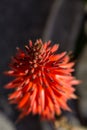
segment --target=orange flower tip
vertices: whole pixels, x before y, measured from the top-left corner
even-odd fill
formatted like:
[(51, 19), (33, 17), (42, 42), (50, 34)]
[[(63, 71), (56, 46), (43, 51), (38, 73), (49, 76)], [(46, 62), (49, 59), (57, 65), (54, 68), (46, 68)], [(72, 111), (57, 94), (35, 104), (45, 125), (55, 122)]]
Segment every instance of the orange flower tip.
[(72, 85), (78, 85), (82, 83), (82, 81), (80, 80), (75, 79), (73, 80), (72, 81)]
[(4, 85), (5, 90), (6, 89), (9, 89), (8, 85)]
[(51, 48), (51, 51), (52, 53), (58, 50), (59, 46), (60, 45), (56, 44)]
[(21, 49), (19, 47), (15, 47), (17, 48), (15, 49), (19, 51)]
[(5, 71), (4, 74), (6, 75), (10, 75), (14, 73), (14, 71), (12, 70), (8, 71)]
[(48, 46), (51, 44), (51, 40), (50, 40), (47, 42)]
[(15, 98), (13, 94), (9, 94), (8, 96), (8, 100), (14, 99)]
[(5, 87), (3, 88), (10, 89), (12, 88), (12, 82), (9, 83), (3, 86)]
[(74, 94), (72, 94), (71, 97), (73, 99), (78, 99), (78, 96)]
[(31, 42), (33, 41), (29, 40), (29, 46), (31, 47), (33, 43)]
[(29, 51), (29, 48), (26, 44), (25, 47), (26, 51)]
[(29, 69), (25, 70), (25, 74), (28, 74), (29, 70), (27, 70)]

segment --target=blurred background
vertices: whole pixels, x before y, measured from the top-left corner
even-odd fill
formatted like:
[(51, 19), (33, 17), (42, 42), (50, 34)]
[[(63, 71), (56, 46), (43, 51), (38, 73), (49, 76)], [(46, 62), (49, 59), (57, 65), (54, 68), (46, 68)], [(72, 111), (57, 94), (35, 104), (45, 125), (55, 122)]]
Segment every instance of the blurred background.
[[(63, 129), (64, 130), (70, 129), (71, 130), (71, 126), (76, 128), (72, 130), (87, 130), (86, 125), (87, 127), (87, 1), (85, 0), (20, 0), (22, 1), (14, 0), (0, 0), (0, 130), (20, 130), (18, 129), (25, 130), (53, 130), (54, 126), (52, 122), (46, 122), (48, 121), (41, 122), (39, 121), (39, 117), (37, 116), (34, 117), (31, 115), (25, 118), (17, 124), (15, 124), (15, 122), (19, 113), (16, 109), (15, 111), (15, 106), (11, 105), (10, 106), (7, 99), (7, 95), (10, 91), (6, 90), (2, 87), (12, 79), (8, 77), (6, 77), (3, 73), (4, 71), (9, 69), (8, 66), (11, 56), (15, 55), (16, 51), (16, 47), (24, 48), (24, 45), (27, 44), (30, 39), (34, 41), (39, 38), (43, 38), (43, 41), (51, 40), (53, 45), (55, 43), (60, 43), (60, 48), (59, 52), (66, 51), (72, 51), (73, 53), (73, 58), (76, 62), (76, 72), (75, 74), (79, 80), (80, 78), (83, 82), (83, 83), (77, 87), (76, 86), (77, 90), (76, 92), (79, 97), (78, 100), (74, 101), (70, 101), (69, 104), (73, 111), (72, 113), (67, 112), (63, 112), (66, 116), (70, 125), (69, 128)], [(59, 126), (58, 122), (56, 122), (56, 129), (60, 130), (58, 126), (62, 129), (63, 126)]]

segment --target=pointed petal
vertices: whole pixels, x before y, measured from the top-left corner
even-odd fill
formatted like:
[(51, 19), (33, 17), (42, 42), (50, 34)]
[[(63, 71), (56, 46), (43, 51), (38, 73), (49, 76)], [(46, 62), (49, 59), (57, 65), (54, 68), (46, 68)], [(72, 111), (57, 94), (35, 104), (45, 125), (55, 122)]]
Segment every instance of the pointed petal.
[(21, 96), (21, 91), (16, 91), (11, 94), (9, 94), (9, 100), (17, 98), (20, 96)]
[(36, 101), (35, 99), (32, 109), (32, 113), (35, 114), (37, 113), (37, 108)]
[(41, 94), (40, 98), (41, 96), (41, 105), (42, 109), (41, 107), (42, 111), (43, 111), (45, 107), (45, 93), (44, 89), (42, 89)]
[(66, 64), (61, 64), (60, 67), (65, 68), (71, 68), (76, 64), (73, 62)]
[(37, 88), (36, 87), (35, 89), (36, 85), (32, 86), (34, 87), (34, 90), (31, 96), (30, 108), (31, 107), (32, 109), (36, 96), (37, 92)]
[(58, 50), (59, 46), (60, 45), (56, 44), (51, 48), (51, 51), (52, 53)]
[(29, 100), (30, 94), (28, 93), (26, 93), (21, 100), (18, 105), (18, 108), (22, 108), (27, 102)]

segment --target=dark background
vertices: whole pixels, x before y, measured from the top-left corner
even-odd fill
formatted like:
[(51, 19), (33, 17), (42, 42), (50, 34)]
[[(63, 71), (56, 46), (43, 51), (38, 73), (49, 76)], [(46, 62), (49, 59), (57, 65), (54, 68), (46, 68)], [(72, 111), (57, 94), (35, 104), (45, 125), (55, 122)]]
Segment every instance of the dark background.
[[(7, 94), (10, 92), (6, 90), (3, 87), (7, 82), (11, 80), (11, 78), (7, 77), (3, 74), (4, 71), (9, 69), (8, 66), (11, 57), (15, 54), (17, 46), (23, 48), (25, 44), (28, 44), (28, 40), (30, 40), (30, 39), (34, 41), (39, 38), (41, 38), (45, 41), (47, 40), (51, 40), (54, 45), (55, 41), (56, 43), (60, 43), (60, 52), (65, 50), (69, 51), (69, 50), (74, 52), (74, 58), (77, 59), (79, 55), (80, 54), (86, 40), (84, 32), (84, 24), (87, 17), (84, 11), (84, 1), (80, 0), (20, 0), (22, 1), (14, 0), (8, 0), (10, 1), (4, 0), (0, 0), (0, 108), (1, 112), (5, 114), (5, 116), (9, 118), (10, 120), (14, 122), (16, 120), (18, 113), (15, 109), (14, 106), (10, 106), (8, 103), (7, 98)], [(30, 116), (28, 117), (27, 117), (21, 122), (17, 125), (17, 129), (21, 129), (21, 130), (26, 128), (26, 130), (30, 128), (31, 129), (40, 129), (39, 119), (38, 116), (34, 117)], [(72, 107), (73, 109), (73, 105), (71, 105)], [(31, 124), (34, 123), (34, 125)]]

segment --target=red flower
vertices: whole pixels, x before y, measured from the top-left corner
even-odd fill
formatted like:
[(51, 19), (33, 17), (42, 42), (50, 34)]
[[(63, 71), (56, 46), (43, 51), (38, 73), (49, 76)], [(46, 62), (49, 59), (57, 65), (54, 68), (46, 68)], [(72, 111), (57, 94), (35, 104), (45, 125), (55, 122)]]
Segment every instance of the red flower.
[(8, 75), (16, 77), (15, 78), (12, 82), (8, 83), (5, 87), (9, 89), (14, 89), (13, 93), (9, 95), (9, 99), (11, 103), (16, 103), (18, 109), (22, 111), (21, 112), (20, 118), (27, 115), (32, 112), (34, 114), (39, 114), (44, 119), (54, 119), (55, 114), (61, 114), (61, 109), (67, 110), (71, 110), (70, 109), (67, 105), (67, 100), (71, 99), (72, 98), (76, 98), (76, 96), (74, 93), (75, 89), (71, 86), (79, 84), (79, 81), (74, 78), (71, 73), (75, 70), (72, 67), (74, 66), (74, 62), (70, 62), (69, 63), (70, 59), (66, 52), (61, 53), (59, 54), (55, 54), (59, 47), (58, 43), (51, 47), (50, 45), (50, 41), (44, 43), (40, 40), (37, 40), (34, 44), (30, 41), (28, 46), (25, 46), (26, 52), (24, 52), (18, 48), (17, 47), (18, 52), (15, 57), (12, 58), (12, 61), (10, 65), (11, 69), (10, 71), (4, 72)]

